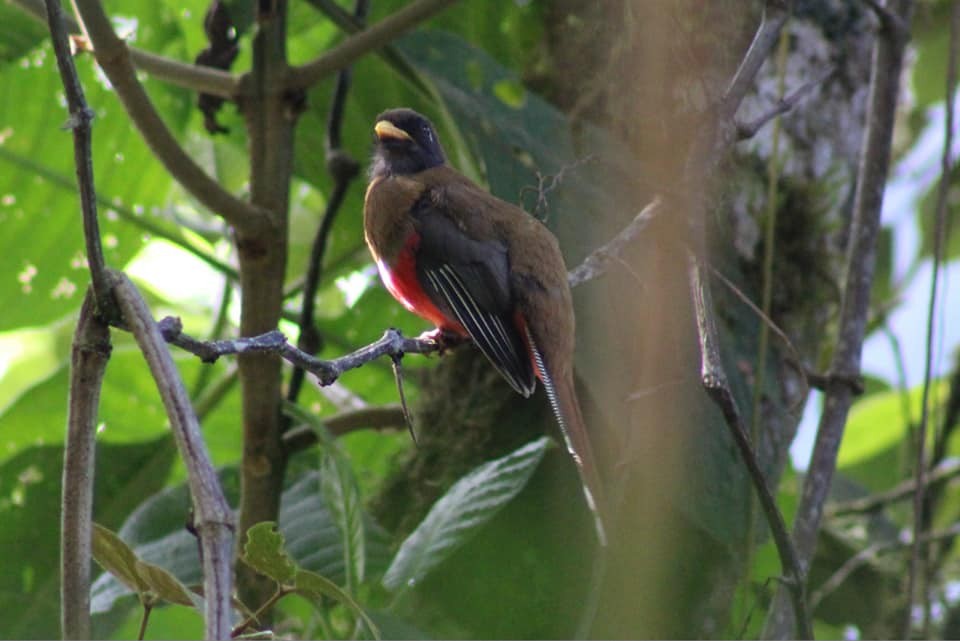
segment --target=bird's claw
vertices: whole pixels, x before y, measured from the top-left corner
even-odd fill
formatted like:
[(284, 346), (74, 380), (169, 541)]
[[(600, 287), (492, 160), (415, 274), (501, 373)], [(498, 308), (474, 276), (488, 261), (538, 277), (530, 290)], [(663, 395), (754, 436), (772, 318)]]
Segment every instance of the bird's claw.
[(442, 356), (448, 350), (462, 343), (465, 339), (458, 334), (442, 328), (435, 328), (435, 329), (423, 332), (418, 337), (419, 340), (434, 342), (437, 346), (437, 353)]

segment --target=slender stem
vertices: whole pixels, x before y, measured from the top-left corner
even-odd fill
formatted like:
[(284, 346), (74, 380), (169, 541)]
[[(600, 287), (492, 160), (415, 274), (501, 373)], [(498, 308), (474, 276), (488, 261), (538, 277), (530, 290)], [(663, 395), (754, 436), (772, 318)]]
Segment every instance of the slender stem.
[(74, 159), (81, 204), (87, 259), (99, 310), (107, 318), (116, 318), (117, 314), (109, 293), (110, 287), (106, 277), (106, 266), (101, 245), (92, 157), (92, 142), (91, 125), (93, 114), (86, 102), (83, 89), (78, 77), (68, 43), (59, 2), (52, 0), (46, 0), (48, 24), (59, 70), (64, 88), (70, 116), (67, 126), (74, 132)]
[(89, 41), (93, 43), (96, 59), (111, 83), (131, 119), (155, 155), (179, 183), (202, 204), (237, 228), (253, 232), (265, 229), (270, 221), (264, 209), (252, 205), (229, 193), (203, 170), (185, 151), (177, 141), (159, 115), (136, 75), (128, 47), (116, 34), (99, 0), (74, 0), (74, 6), (82, 21), (82, 26)]
[[(868, 103), (868, 119), (860, 159), (846, 262), (846, 277), (839, 321), (839, 333), (825, 392), (824, 407), (793, 530), (794, 543), (802, 568), (808, 568), (814, 554), (825, 502), (830, 488), (845, 424), (860, 375), (860, 360), (869, 310), (869, 298), (873, 280), (880, 215), (890, 156), (890, 148), (905, 41), (898, 33), (884, 29), (879, 35), (874, 46)], [(764, 632), (764, 638), (788, 638), (793, 631), (794, 611), (787, 589), (780, 587), (769, 612)], [(912, 9), (911, 0), (892, 0), (888, 5), (907, 22)]]
[(256, 623), (282, 598), (292, 592), (278, 584), (274, 593), (253, 613), (233, 628), (230, 634), (230, 638), (235, 638), (244, 632), (248, 628)]
[(292, 89), (306, 89), (316, 84), (330, 74), (346, 67), (368, 52), (381, 48), (442, 10), (453, 4), (457, 0), (415, 0), (402, 9), (367, 29), (352, 36), (314, 60), (299, 67), (292, 68), (287, 79), (287, 86)]
[(141, 641), (144, 639), (149, 620), (153, 607), (153, 605), (149, 603), (143, 603), (143, 609), (137, 639)]
[[(781, 127), (780, 119), (775, 119), (773, 126), (771, 154), (768, 163), (768, 180), (766, 197), (764, 245), (761, 305), (763, 316), (769, 318), (772, 298), (773, 278), (773, 263), (775, 252), (776, 229), (778, 205), (777, 200), (780, 170), (779, 149)], [(761, 323), (759, 335), (750, 427), (751, 438), (754, 443), (758, 443), (761, 415), (761, 404), (766, 375), (766, 364), (769, 336), (768, 324)], [(781, 32), (777, 58), (778, 72), (778, 95), (782, 97), (785, 85), (785, 73), (789, 39), (786, 33)]]
[[(840, 503), (834, 503), (825, 510), (825, 518), (832, 518), (854, 514), (862, 514), (876, 511), (896, 502), (911, 498), (915, 492), (917, 478), (905, 480), (889, 490), (860, 498)], [(960, 460), (950, 458), (940, 463), (928, 473), (925, 480), (928, 490), (937, 485), (943, 484), (960, 477)]]
[[(934, 328), (938, 295), (938, 288), (946, 235), (946, 212), (953, 165), (951, 156), (954, 116), (954, 102), (957, 77), (958, 33), (960, 29), (960, 3), (955, 0), (952, 4), (950, 27), (950, 42), (946, 75), (944, 139), (941, 160), (941, 169), (936, 202), (933, 241), (932, 270), (926, 324), (924, 374), (921, 404), (921, 416), (916, 438), (915, 483), (913, 502), (914, 535), (907, 583), (908, 607), (903, 629), (904, 638), (908, 638), (911, 631), (911, 607), (916, 597), (916, 585), (920, 576), (925, 575), (926, 555), (920, 537), (926, 527), (925, 500), (927, 465), (926, 453), (933, 357)], [(929, 636), (930, 604), (927, 587), (923, 584), (920, 599), (924, 614), (923, 637)]]
[(953, 540), (960, 535), (960, 525), (954, 525), (943, 530), (926, 532), (918, 537), (912, 536), (908, 542), (898, 540), (876, 543), (862, 550), (842, 564), (811, 596), (811, 606), (816, 607), (828, 596), (833, 592), (860, 567), (883, 552), (907, 548), (912, 548), (916, 540), (926, 544), (937, 541)]
[(175, 439), (188, 471), (188, 481), (194, 512), (194, 527), (199, 536), (202, 554), (205, 603), (205, 639), (222, 639), (229, 636), (232, 604), (234, 516), (224, 495), (201, 435), (199, 424), (177, 369), (148, 307), (131, 281), (123, 274), (111, 272), (116, 280), (115, 293), (126, 323), (143, 353), (162, 399)]
[(111, 350), (109, 328), (96, 314), (96, 304), (92, 289), (88, 289), (79, 316), (71, 354), (70, 386), (62, 488), (61, 523), (61, 626), (63, 639), (91, 639), (90, 598), (90, 581), (95, 432), (102, 382)]

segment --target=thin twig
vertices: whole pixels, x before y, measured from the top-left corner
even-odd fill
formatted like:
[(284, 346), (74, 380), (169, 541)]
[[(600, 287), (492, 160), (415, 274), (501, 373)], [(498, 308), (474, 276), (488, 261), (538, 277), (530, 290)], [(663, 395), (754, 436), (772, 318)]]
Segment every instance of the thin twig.
[(365, 30), (348, 38), (316, 59), (301, 66), (292, 68), (287, 79), (287, 89), (305, 89), (314, 85), (332, 73), (346, 67), (368, 52), (378, 49), (391, 42), (407, 31), (415, 27), (435, 14), (453, 4), (457, 0), (415, 0), (402, 9)]
[[(793, 529), (794, 544), (802, 567), (808, 568), (815, 549), (823, 511), (836, 465), (837, 454), (854, 393), (850, 382), (860, 379), (860, 361), (868, 314), (883, 196), (890, 156), (890, 147), (905, 41), (881, 33), (875, 44), (871, 70), (868, 118), (860, 159), (845, 271), (846, 277), (840, 314), (838, 339), (825, 392), (824, 405), (814, 449)], [(782, 586), (777, 592), (763, 634), (764, 638), (788, 638), (793, 630), (794, 612), (790, 596)], [(912, 2), (908, 0), (893, 0), (896, 14), (908, 21)]]
[[(941, 159), (941, 171), (937, 193), (933, 239), (932, 272), (928, 302), (926, 325), (924, 373), (921, 403), (921, 415), (916, 437), (915, 482), (913, 501), (914, 541), (912, 546), (907, 585), (907, 614), (903, 629), (904, 638), (908, 638), (911, 630), (912, 617), (910, 611), (914, 602), (917, 582), (921, 575), (925, 575), (926, 557), (919, 536), (926, 527), (925, 506), (925, 476), (927, 472), (926, 448), (933, 360), (933, 344), (939, 280), (943, 257), (946, 228), (946, 212), (953, 165), (951, 156), (954, 115), (954, 102), (957, 78), (957, 56), (960, 49), (958, 42), (960, 27), (960, 4), (955, 0), (952, 4), (950, 27), (950, 40), (946, 78), (946, 96), (943, 147)], [(923, 586), (921, 601), (924, 614), (924, 637), (929, 636), (930, 603), (927, 586)]]
[(656, 197), (641, 210), (629, 224), (610, 241), (592, 252), (584, 259), (582, 263), (570, 271), (568, 275), (568, 280), (571, 287), (575, 287), (603, 275), (609, 268), (610, 263), (614, 262), (622, 253), (628, 244), (637, 238), (651, 221), (660, 211), (662, 203), (659, 197)]
[(932, 542), (952, 539), (960, 535), (960, 523), (943, 530), (927, 532), (919, 537), (912, 537), (906, 541), (900, 540), (876, 543), (862, 550), (842, 564), (811, 596), (810, 601), (812, 610), (816, 608), (849, 577), (858, 569), (882, 552), (914, 547), (917, 541), (925, 545)]
[(79, 80), (68, 43), (59, 2), (55, 0), (46, 0), (48, 23), (58, 67), (65, 92), (70, 117), (66, 126), (74, 134), (74, 159), (81, 204), (87, 259), (98, 307), (102, 315), (108, 319), (117, 318), (116, 307), (109, 294), (110, 288), (106, 275), (106, 267), (101, 244), (93, 169), (91, 124), (94, 114), (88, 107), (82, 86)]
[(64, 639), (91, 639), (90, 596), (90, 584), (93, 488), (94, 480), (95, 427), (98, 413), (101, 385), (111, 350), (109, 327), (97, 316), (95, 298), (89, 288), (80, 311), (71, 354), (70, 386), (62, 488), (61, 523), (61, 631)]
[(717, 119), (720, 126), (732, 126), (737, 112), (742, 101), (750, 89), (757, 74), (778, 40), (780, 32), (791, 12), (792, 0), (766, 0), (763, 14), (762, 21), (746, 54), (742, 60), (722, 99), (718, 110)]
[[(860, 498), (828, 505), (824, 511), (825, 518), (829, 518), (873, 512), (892, 504), (913, 497), (917, 481), (914, 477), (903, 481), (894, 487), (888, 490)], [(928, 489), (940, 484), (946, 483), (960, 476), (960, 459), (946, 459), (930, 471), (925, 478), (925, 483)]]
[[(377, 49), (375, 53), (381, 57), (400, 77), (406, 79), (416, 91), (426, 98), (432, 97), (432, 89), (423, 79), (421, 75), (393, 45), (387, 44)], [(320, 11), (343, 31), (349, 34), (355, 34), (362, 31), (366, 25), (364, 21), (360, 21), (351, 14), (342, 8), (333, 0), (308, 0), (306, 1)]]
[[(172, 317), (166, 317), (156, 324), (164, 340), (200, 357), (203, 362), (213, 363), (221, 356), (254, 353), (271, 353), (278, 354), (293, 365), (301, 367), (318, 378), (321, 385), (331, 385), (345, 372), (354, 369), (383, 356), (400, 356), (410, 353), (427, 354), (440, 351), (441, 347), (438, 342), (430, 339), (403, 337), (398, 330), (388, 329), (380, 339), (351, 353), (332, 360), (318, 359), (290, 344), (282, 333), (276, 330), (250, 337), (212, 341), (201, 341), (184, 334), (179, 319)], [(450, 339), (445, 339), (445, 347), (450, 346)]]
[(96, 59), (111, 83), (131, 119), (154, 154), (181, 185), (202, 204), (234, 226), (254, 233), (271, 224), (266, 211), (231, 194), (204, 171), (185, 151), (162, 120), (138, 79), (126, 43), (117, 36), (99, 0), (75, 0), (74, 4), (81, 18), (85, 34), (94, 47)]
[(749, 139), (757, 134), (760, 129), (773, 119), (793, 109), (810, 90), (824, 83), (836, 73), (836, 68), (830, 67), (819, 76), (805, 83), (789, 95), (779, 99), (769, 111), (748, 122), (736, 122), (737, 135), (739, 140)]
[(199, 424), (175, 364), (148, 307), (131, 281), (123, 274), (112, 272), (116, 279), (115, 294), (127, 325), (144, 355), (164, 404), (174, 437), (186, 466), (194, 516), (194, 527), (199, 536), (202, 552), (205, 604), (205, 639), (225, 639), (230, 633), (233, 581), (233, 540), (235, 527), (233, 513), (225, 498), (202, 437)]
[(688, 251), (688, 263), (689, 281), (698, 331), (701, 357), (701, 379), (704, 389), (721, 410), (732, 438), (740, 453), (756, 491), (776, 545), (785, 579), (784, 583), (792, 596), (792, 604), (797, 614), (797, 632), (800, 639), (812, 639), (813, 635), (806, 609), (805, 588), (806, 576), (799, 562), (782, 516), (756, 459), (741, 415), (734, 398), (721, 360), (709, 289), (703, 276), (699, 260), (692, 251)]

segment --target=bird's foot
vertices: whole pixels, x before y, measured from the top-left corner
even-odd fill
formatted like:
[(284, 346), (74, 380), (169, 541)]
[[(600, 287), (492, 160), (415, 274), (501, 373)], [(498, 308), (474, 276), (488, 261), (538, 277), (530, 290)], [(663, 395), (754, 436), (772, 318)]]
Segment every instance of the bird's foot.
[(437, 345), (437, 351), (439, 355), (443, 355), (446, 351), (463, 343), (467, 339), (456, 332), (441, 328), (436, 329), (423, 332), (418, 337), (419, 340), (430, 341)]

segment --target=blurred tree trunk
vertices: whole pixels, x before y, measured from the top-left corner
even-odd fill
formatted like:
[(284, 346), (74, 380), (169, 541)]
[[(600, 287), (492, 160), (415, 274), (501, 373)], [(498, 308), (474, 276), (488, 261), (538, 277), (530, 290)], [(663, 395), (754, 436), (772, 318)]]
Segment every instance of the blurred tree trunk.
[[(718, 412), (700, 388), (698, 352), (687, 283), (684, 241), (687, 222), (682, 212), (666, 211), (607, 276), (577, 289), (578, 361), (582, 400), (617, 504), (610, 560), (593, 634), (602, 637), (642, 636), (679, 637), (723, 636), (744, 623), (730, 620), (732, 596), (743, 575), (754, 533), (765, 533), (762, 514), (751, 515), (752, 489)], [(617, 210), (590, 217), (584, 212), (550, 211), (570, 265), (617, 232), (657, 193), (695, 189), (709, 203), (710, 263), (759, 306), (763, 282), (764, 232), (774, 126), (768, 123), (752, 139), (739, 143), (704, 185), (681, 185), (693, 137), (736, 69), (762, 16), (762, 1), (597, 3), (590, 0), (557, 0), (544, 9), (544, 56), (528, 81), (569, 115), (585, 151), (597, 148), (596, 124), (632, 155), (632, 165), (606, 167), (601, 157), (596, 175), (616, 176)], [(844, 236), (863, 121), (873, 23), (860, 5), (842, 0), (798, 0), (785, 30), (789, 37), (782, 82), (788, 94), (834, 65), (837, 71), (781, 119), (771, 315), (813, 371), (833, 339), (824, 329), (836, 310)], [(570, 462), (558, 447), (526, 493), (472, 545), (448, 564), (448, 578), (480, 567), (492, 548), (499, 567), (516, 568), (516, 580), (550, 591), (552, 620), (544, 619), (540, 592), (530, 589), (480, 601), (478, 593), (445, 593), (443, 572), (424, 588), (461, 615), (463, 624), (479, 635), (496, 636), (506, 602), (515, 622), (529, 618), (530, 636), (570, 636), (586, 590), (593, 543)], [(390, 529), (407, 532), (444, 488), (479, 461), (515, 447), (551, 425), (542, 396), (526, 401), (515, 396), (476, 352), (468, 348), (444, 359), (428, 376), (417, 417), (424, 435), (407, 471), (382, 495), (378, 511)], [(773, 489), (779, 482), (808, 392), (782, 343), (771, 332), (760, 409), (758, 457)], [(725, 364), (742, 414), (751, 420), (761, 319), (718, 280), (713, 283)], [(776, 59), (769, 59), (738, 116), (748, 122), (774, 107), (781, 79)], [(552, 570), (530, 559), (557, 563)]]

